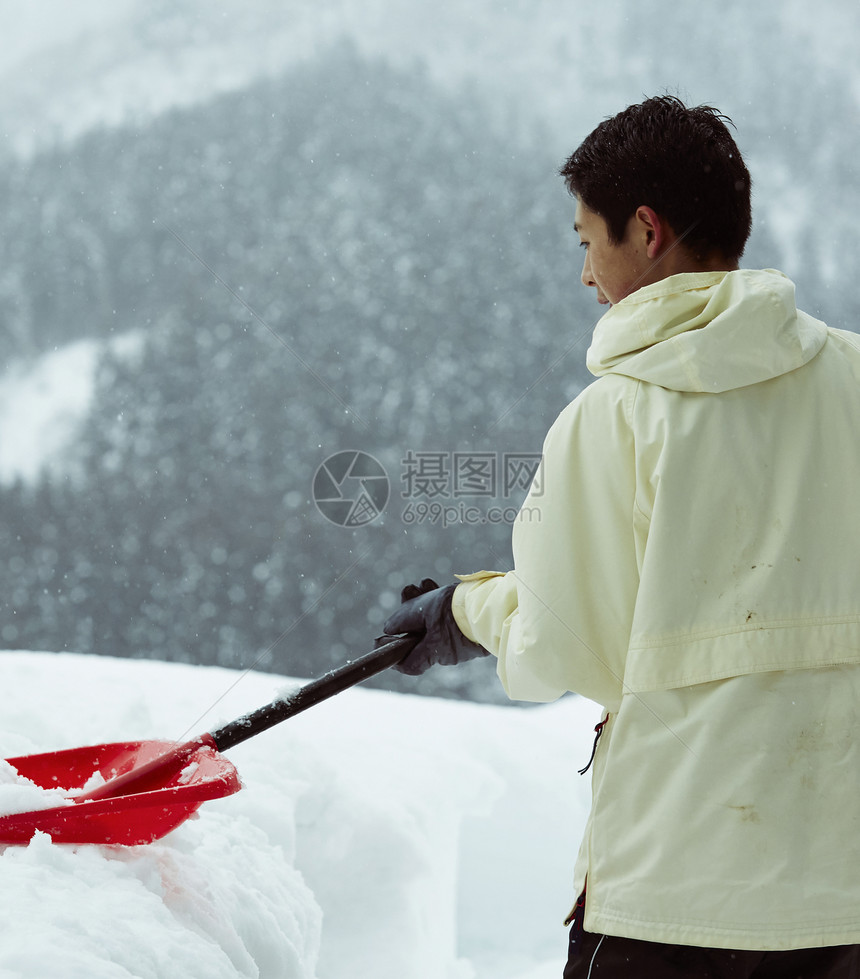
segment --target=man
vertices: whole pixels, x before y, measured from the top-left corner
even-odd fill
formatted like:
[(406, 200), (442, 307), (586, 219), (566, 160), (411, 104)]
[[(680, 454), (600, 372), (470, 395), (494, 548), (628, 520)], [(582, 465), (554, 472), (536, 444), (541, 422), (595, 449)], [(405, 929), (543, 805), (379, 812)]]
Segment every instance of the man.
[(514, 571), (473, 573), (440, 590), (430, 580), (404, 590), (404, 604), (385, 624), (385, 633), (424, 632), (424, 638), (400, 668), (408, 673), (490, 652), (498, 658), (498, 675), (511, 698), (547, 702), (573, 690), (606, 707), (594, 755), (592, 809), (575, 872), (576, 906), (565, 977), (860, 977), (860, 557), (860, 336), (831, 329), (795, 308), (793, 284), (780, 273), (737, 268), (750, 230), (750, 177), (722, 116), (710, 107), (688, 108), (675, 98), (661, 96), (628, 108), (593, 131), (560, 171), (577, 200), (575, 222), (585, 253), (582, 279), (609, 308), (597, 325), (586, 362), (597, 379), (561, 413), (545, 440), (541, 491), (533, 489), (513, 530)]

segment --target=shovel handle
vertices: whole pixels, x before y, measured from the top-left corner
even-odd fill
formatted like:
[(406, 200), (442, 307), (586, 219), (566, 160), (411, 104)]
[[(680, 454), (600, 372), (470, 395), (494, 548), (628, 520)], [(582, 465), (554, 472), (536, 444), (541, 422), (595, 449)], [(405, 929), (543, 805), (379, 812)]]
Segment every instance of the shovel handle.
[(394, 665), (404, 659), (420, 640), (422, 634), (410, 634), (393, 638), (390, 642), (310, 682), (285, 699), (279, 699), (236, 720), (216, 731), (177, 745), (151, 761), (113, 778), (97, 788), (76, 797), (76, 803), (143, 792), (160, 787), (192, 761), (195, 754), (202, 749), (223, 751), (316, 704)]
[(223, 751), (313, 706), (402, 661), (420, 641), (422, 634), (408, 634), (392, 638), (390, 642), (308, 683), (289, 696), (266, 705), (231, 722), (210, 735), (218, 751)]

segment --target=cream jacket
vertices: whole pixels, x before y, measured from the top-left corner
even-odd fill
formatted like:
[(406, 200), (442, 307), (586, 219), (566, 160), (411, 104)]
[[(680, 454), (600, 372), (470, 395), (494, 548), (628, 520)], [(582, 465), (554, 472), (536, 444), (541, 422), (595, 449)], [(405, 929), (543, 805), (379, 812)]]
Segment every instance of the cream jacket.
[(795, 308), (793, 283), (776, 271), (681, 274), (641, 289), (612, 307), (598, 323), (588, 355), (588, 368), (599, 378), (562, 412), (545, 439), (543, 466), (514, 525), (514, 571), (463, 576), (454, 594), (454, 614), (463, 632), (498, 656), (498, 673), (510, 698), (546, 702), (572, 690), (603, 704), (610, 715), (593, 764), (593, 806), (575, 873), (576, 894), (587, 879), (586, 930), (654, 941), (742, 949), (784, 949), (860, 942), (860, 336), (830, 329)]

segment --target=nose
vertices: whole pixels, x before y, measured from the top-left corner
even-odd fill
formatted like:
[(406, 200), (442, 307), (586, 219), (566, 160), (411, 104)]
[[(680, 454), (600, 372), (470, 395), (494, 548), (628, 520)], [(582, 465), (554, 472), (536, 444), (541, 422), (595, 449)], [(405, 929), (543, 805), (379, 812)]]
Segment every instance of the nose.
[(581, 278), (581, 280), (584, 285), (589, 287), (597, 285), (592, 275), (590, 263), (589, 253), (586, 249)]

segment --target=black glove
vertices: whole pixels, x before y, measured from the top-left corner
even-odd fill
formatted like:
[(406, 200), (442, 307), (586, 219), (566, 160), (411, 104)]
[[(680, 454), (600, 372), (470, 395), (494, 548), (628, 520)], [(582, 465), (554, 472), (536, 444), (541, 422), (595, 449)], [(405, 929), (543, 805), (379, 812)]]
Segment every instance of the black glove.
[(408, 675), (420, 675), (434, 664), (451, 665), (489, 654), (483, 647), (467, 638), (457, 626), (451, 607), (455, 584), (440, 588), (434, 580), (424, 579), (419, 586), (412, 584), (406, 586), (401, 593), (402, 604), (383, 624), (384, 636), (377, 640), (377, 646), (389, 641), (388, 637), (405, 633), (424, 633), (423, 638), (406, 658), (394, 666), (395, 670)]

